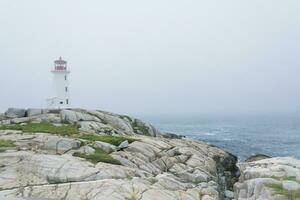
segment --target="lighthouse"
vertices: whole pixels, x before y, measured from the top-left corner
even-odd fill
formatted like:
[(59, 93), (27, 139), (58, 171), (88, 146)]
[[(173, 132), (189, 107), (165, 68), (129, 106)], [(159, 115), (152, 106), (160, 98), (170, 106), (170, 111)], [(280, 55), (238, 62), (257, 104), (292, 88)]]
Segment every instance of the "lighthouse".
[(49, 108), (68, 108), (70, 105), (69, 90), (69, 86), (68, 75), (70, 72), (67, 68), (67, 61), (63, 60), (61, 56), (59, 59), (54, 61), (54, 67), (51, 71), (53, 75), (53, 97), (47, 99), (47, 104)]

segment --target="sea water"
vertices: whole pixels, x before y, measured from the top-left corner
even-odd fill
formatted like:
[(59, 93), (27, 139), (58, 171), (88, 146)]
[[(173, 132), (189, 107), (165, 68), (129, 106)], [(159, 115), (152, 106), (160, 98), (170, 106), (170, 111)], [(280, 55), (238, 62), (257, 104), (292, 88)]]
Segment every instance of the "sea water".
[(195, 116), (186, 116), (180, 115), (166, 116), (144, 116), (143, 119), (148, 121), (153, 124), (162, 131), (180, 134), (192, 139), (201, 140), (222, 148), (238, 156), (241, 161), (252, 155), (257, 154), (263, 154), (271, 156), (291, 156), (300, 159), (300, 113), (292, 113), (294, 114), (258, 115), (222, 116), (203, 116), (199, 115)]

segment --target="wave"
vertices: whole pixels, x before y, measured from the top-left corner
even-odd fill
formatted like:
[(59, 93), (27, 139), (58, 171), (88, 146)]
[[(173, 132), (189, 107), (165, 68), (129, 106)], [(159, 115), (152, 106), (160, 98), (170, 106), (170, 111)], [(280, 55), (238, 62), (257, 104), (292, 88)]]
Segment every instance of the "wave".
[(209, 132), (206, 132), (198, 134), (200, 135), (213, 136), (217, 135), (216, 134), (216, 133)]

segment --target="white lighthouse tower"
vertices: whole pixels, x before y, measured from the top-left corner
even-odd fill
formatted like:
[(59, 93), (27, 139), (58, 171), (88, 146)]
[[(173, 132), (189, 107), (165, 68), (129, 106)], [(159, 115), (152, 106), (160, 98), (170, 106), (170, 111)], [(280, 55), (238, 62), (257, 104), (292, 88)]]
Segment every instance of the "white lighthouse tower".
[(70, 72), (67, 68), (67, 62), (65, 61), (60, 57), (59, 59), (54, 61), (54, 68), (51, 72), (53, 73), (53, 88), (54, 96), (46, 100), (49, 108), (65, 108), (69, 107), (70, 103), (69, 94), (69, 88), (68, 75)]

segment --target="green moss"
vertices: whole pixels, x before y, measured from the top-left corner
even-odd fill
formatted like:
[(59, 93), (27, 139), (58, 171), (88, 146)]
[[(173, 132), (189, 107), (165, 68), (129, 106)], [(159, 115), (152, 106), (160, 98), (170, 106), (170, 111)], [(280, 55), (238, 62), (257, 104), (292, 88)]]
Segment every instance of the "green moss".
[(156, 183), (157, 182), (159, 181), (155, 178), (153, 177), (152, 177), (148, 179), (151, 183), (152, 185)]
[(132, 118), (126, 115), (120, 115), (120, 118), (125, 119), (126, 119), (130, 122), (134, 121), (132, 119)]
[(82, 153), (76, 152), (72, 155), (79, 157), (84, 158), (89, 161), (95, 164), (99, 162), (101, 162), (113, 164), (120, 165), (121, 163), (117, 160), (113, 158), (108, 154), (100, 148), (95, 148), (95, 150), (96, 150), (94, 154), (89, 155)]
[(78, 128), (79, 128), (78, 125), (70, 124), (64, 124), (60, 126), (56, 126), (52, 124), (48, 123), (27, 123), (29, 124), (22, 125), (18, 124), (10, 125), (6, 125), (0, 126), (0, 130), (20, 130), (24, 132), (33, 133), (37, 133), (39, 132), (56, 134), (61, 135), (74, 135), (79, 133)]
[(270, 188), (274, 191), (274, 194), (286, 196), (284, 197), (287, 197), (287, 199), (292, 200), (299, 200), (300, 198), (300, 192), (299, 190), (295, 191), (291, 191), (283, 189), (281, 185), (275, 184), (267, 184), (266, 186)]
[(6, 140), (0, 139), (0, 149), (2, 147), (6, 148), (4, 147), (14, 147), (15, 146), (13, 141), (9, 140)]
[(131, 194), (130, 200), (137, 200), (138, 198), (137, 199), (136, 194), (132, 193), (134, 194)]
[(136, 133), (138, 133), (138, 131), (140, 131), (144, 134), (142, 135), (151, 136), (149, 132), (149, 128), (147, 126), (141, 125), (139, 124), (137, 120), (134, 120), (131, 124), (131, 125)]
[(100, 141), (104, 142), (109, 143), (116, 146), (120, 145), (123, 141), (127, 140), (130, 144), (131, 143), (137, 140), (135, 139), (134, 139), (126, 137), (117, 136), (103, 135), (93, 135), (89, 134), (91, 135), (85, 135), (78, 137), (81, 139), (83, 139), (91, 141)]

